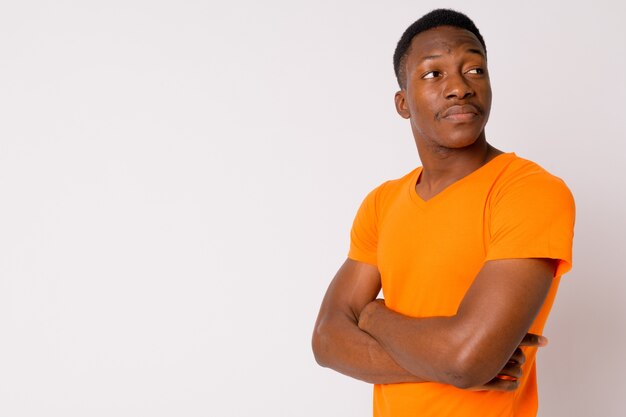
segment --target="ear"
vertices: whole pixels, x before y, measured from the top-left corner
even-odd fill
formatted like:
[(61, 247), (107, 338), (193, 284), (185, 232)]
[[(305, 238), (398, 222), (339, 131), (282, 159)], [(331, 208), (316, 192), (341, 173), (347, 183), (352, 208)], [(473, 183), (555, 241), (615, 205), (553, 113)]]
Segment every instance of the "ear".
[(407, 105), (405, 98), (405, 94), (406, 94), (405, 90), (401, 90), (396, 92), (395, 97), (395, 103), (396, 109), (399, 115), (405, 119), (409, 119), (410, 117), (410, 112)]

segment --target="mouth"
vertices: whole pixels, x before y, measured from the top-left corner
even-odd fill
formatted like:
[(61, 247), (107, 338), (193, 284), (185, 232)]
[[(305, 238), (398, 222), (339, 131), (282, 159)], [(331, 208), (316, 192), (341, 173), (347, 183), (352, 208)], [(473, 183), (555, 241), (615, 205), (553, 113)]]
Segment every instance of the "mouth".
[(463, 105), (454, 105), (449, 107), (441, 113), (440, 112), (439, 119), (445, 119), (451, 121), (470, 121), (475, 119), (479, 117), (481, 113), (479, 109), (475, 106), (470, 104), (465, 104)]

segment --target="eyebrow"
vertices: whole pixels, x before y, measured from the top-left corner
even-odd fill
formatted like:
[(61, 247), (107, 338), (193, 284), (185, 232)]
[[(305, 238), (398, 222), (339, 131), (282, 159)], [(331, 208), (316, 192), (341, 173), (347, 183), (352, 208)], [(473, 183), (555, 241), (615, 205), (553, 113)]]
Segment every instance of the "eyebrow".
[[(440, 58), (444, 55), (439, 54), (435, 54), (433, 55), (428, 55), (420, 58), (419, 63), (421, 63), (424, 61), (431, 60), (439, 58)], [(485, 54), (479, 49), (473, 48), (469, 48), (463, 52), (480, 55), (481, 57), (485, 58)]]
[(418, 62), (420, 63), (424, 61), (431, 60), (442, 57), (442, 55), (426, 55), (428, 56), (421, 57)]
[(470, 48), (465, 51), (467, 52), (480, 55), (481, 57), (485, 58), (485, 54), (479, 49), (474, 48)]

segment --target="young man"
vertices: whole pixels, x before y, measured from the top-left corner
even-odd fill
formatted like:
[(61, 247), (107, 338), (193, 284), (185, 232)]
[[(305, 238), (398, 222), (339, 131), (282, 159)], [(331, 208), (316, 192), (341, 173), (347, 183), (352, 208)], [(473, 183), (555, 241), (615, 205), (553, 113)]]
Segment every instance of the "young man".
[[(461, 13), (438, 9), (424, 16), (409, 27), (399, 41), (393, 60), (400, 88), (395, 97), (396, 108), (401, 117), (409, 119), (422, 166), (397, 180), (387, 181), (367, 195), (354, 220), (348, 257), (327, 289), (313, 334), (313, 348), (317, 362), (348, 375), (374, 384), (374, 416), (482, 416), (536, 416), (537, 406), (535, 359), (536, 347), (546, 343), (540, 335), (553, 302), (561, 275), (570, 269), (574, 218), (574, 200), (565, 184), (532, 162), (501, 151), (487, 143), (484, 130), (490, 112), (491, 94), (484, 40), (471, 20)], [(381, 286), (385, 299), (376, 301)]]

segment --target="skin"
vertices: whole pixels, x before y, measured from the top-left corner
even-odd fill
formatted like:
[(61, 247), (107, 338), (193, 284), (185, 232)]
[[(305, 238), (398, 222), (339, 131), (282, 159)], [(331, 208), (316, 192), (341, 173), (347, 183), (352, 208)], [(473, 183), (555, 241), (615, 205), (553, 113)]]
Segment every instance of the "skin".
[[(412, 373), (401, 366), (375, 337), (359, 328), (359, 317), (364, 316), (360, 326), (367, 327), (367, 320), (363, 311), (367, 306), (371, 312), (382, 304), (374, 300), (381, 287), (379, 272), (375, 266), (347, 259), (341, 267), (332, 281), (323, 300), (313, 336), (313, 350), (319, 364), (365, 382), (382, 384), (407, 382), (442, 381), (422, 375)], [(518, 385), (518, 380), (501, 379), (496, 376), (501, 375), (517, 378), (521, 377), (521, 366), (526, 359), (519, 347), (512, 352), (509, 358), (496, 375), (487, 382), (468, 385), (469, 389), (508, 391), (514, 390)], [(518, 346), (544, 346), (548, 341), (543, 337), (527, 333)], [(412, 329), (409, 334), (414, 334)]]
[[(401, 315), (386, 307), (383, 300), (375, 299), (381, 287), (381, 278), (376, 266), (347, 259), (331, 282), (321, 306), (313, 336), (313, 350), (318, 363), (355, 378), (374, 383), (391, 383), (431, 381), (451, 384), (463, 389), (511, 391), (517, 388), (524, 356), (519, 346), (543, 346), (547, 342), (545, 338), (527, 333), (546, 297), (554, 276), (555, 262), (549, 259), (508, 259), (489, 261), (484, 264), (461, 303), (456, 315), (449, 317), (414, 318)], [(395, 94), (395, 105), (400, 116), (409, 120), (423, 169), (415, 190), (422, 199), (428, 200), (452, 184), (480, 167), (501, 153), (487, 143), (484, 130), (491, 106), (491, 92), (485, 52), (475, 36), (466, 30), (444, 26), (420, 33), (413, 39), (406, 61), (406, 79), (401, 90)]]

